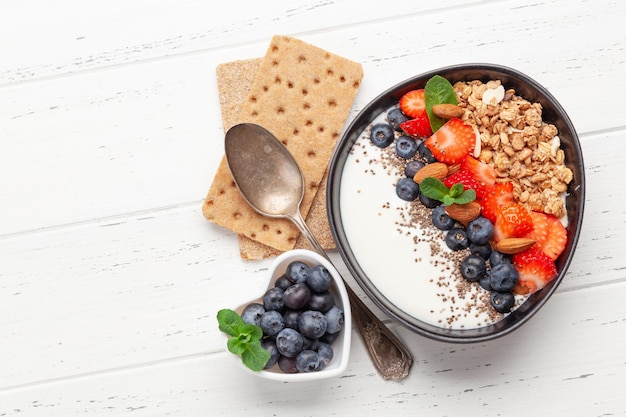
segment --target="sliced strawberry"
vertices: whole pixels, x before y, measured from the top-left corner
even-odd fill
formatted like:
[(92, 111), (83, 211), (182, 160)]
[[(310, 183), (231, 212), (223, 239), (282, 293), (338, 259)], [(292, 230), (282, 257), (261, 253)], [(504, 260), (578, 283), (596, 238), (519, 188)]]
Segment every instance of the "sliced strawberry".
[(494, 240), (498, 241), (504, 238), (515, 237), (521, 237), (528, 234), (533, 228), (533, 223), (529, 211), (519, 203), (508, 203), (498, 208), (496, 219), (494, 226)]
[(556, 260), (563, 251), (567, 242), (567, 231), (559, 219), (554, 216), (538, 212), (530, 212), (534, 227), (531, 232), (524, 236), (532, 239), (536, 241), (536, 246), (540, 247), (551, 259)]
[(484, 198), (480, 201), (482, 210), (482, 215), (493, 223), (495, 223), (498, 211), (501, 206), (514, 202), (513, 185), (510, 181), (505, 183), (496, 183), (492, 188), (488, 189)]
[(424, 96), (424, 89), (416, 89), (408, 92), (401, 97), (399, 101), (399, 105), (402, 112), (411, 118), (420, 118), (427, 115), (426, 110)]
[(424, 138), (432, 135), (432, 131), (430, 121), (425, 113), (423, 117), (411, 119), (400, 124), (400, 128), (407, 134), (414, 137)]
[(461, 169), (466, 170), (471, 173), (474, 178), (486, 186), (491, 186), (495, 184), (496, 180), (496, 170), (492, 166), (485, 163), (471, 156), (467, 156), (461, 164)]
[(458, 118), (453, 118), (448, 121), (424, 142), (427, 147), (439, 161), (449, 164), (459, 163), (464, 160), (475, 145), (475, 134), (473, 128)]
[(446, 177), (443, 182), (448, 188), (452, 187), (455, 183), (462, 183), (465, 190), (469, 189), (473, 189), (476, 193), (477, 199), (482, 199), (486, 193), (486, 189), (483, 184), (476, 180), (470, 172), (462, 169)]
[(519, 275), (519, 280), (513, 291), (519, 294), (524, 294), (533, 293), (543, 288), (559, 274), (554, 261), (535, 245), (528, 249), (512, 256), (512, 262), (518, 271)]

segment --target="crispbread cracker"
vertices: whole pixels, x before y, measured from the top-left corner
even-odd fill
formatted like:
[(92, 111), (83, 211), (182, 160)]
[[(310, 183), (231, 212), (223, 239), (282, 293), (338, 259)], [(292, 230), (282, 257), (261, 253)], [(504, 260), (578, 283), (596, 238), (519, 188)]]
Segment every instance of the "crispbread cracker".
[[(361, 65), (289, 37), (275, 36), (260, 65), (240, 110), (227, 97), (226, 93), (220, 92), (220, 101), (223, 107), (227, 101), (227, 111), (238, 113), (237, 122), (252, 122), (262, 125), (274, 133), (289, 149), (303, 170), (306, 182), (305, 196), (302, 203), (302, 213), (306, 216), (319, 189), (329, 160), (362, 79), (362, 69)], [(224, 157), (217, 172), (203, 206), (203, 214), (209, 220), (280, 251), (293, 249), (299, 232), (288, 220), (270, 219), (258, 214), (246, 204), (234, 184)], [(253, 67), (255, 63), (238, 61), (236, 65)], [(257, 256), (245, 256), (242, 250), (242, 256), (252, 259)], [(225, 127), (235, 123), (225, 122)], [(239, 93), (231, 93), (235, 98)]]

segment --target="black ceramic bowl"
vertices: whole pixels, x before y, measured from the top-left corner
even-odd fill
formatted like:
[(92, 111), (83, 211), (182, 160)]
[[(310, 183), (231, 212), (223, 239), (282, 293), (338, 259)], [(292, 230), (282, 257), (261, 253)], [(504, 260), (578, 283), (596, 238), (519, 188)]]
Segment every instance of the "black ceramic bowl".
[[(560, 284), (570, 264), (579, 237), (583, 216), (585, 185), (583, 158), (579, 140), (573, 125), (565, 111), (548, 90), (529, 77), (511, 68), (489, 64), (465, 64), (437, 69), (411, 78), (396, 85), (381, 94), (365, 107), (350, 124), (339, 142), (330, 163), (327, 196), (327, 205), (331, 228), (340, 253), (351, 273), (365, 292), (379, 308), (392, 318), (416, 333), (434, 339), (447, 342), (478, 342), (496, 338), (512, 332), (526, 322), (544, 305)], [(451, 82), (477, 80), (486, 81), (499, 79), (506, 88), (514, 88), (518, 95), (532, 102), (539, 102), (543, 107), (543, 121), (556, 125), (566, 159), (566, 163), (573, 173), (573, 179), (569, 185), (567, 200), (568, 239), (565, 249), (556, 262), (558, 276), (543, 289), (531, 295), (522, 305), (499, 321), (487, 326), (468, 329), (450, 329), (420, 320), (398, 307), (373, 283), (370, 275), (359, 263), (353, 248), (354, 244), (347, 236), (341, 213), (342, 174), (354, 144), (379, 115), (397, 104), (401, 96), (412, 89), (424, 88), (426, 81), (435, 75), (443, 76)], [(368, 239), (372, 245), (377, 245), (376, 230)], [(380, 262), (385, 264), (386, 260), (382, 249)], [(402, 273), (402, 271), (393, 271), (393, 265), (389, 265), (390, 273)], [(362, 207), (361, 210), (378, 210), (374, 207)], [(358, 212), (350, 215), (359, 216)]]

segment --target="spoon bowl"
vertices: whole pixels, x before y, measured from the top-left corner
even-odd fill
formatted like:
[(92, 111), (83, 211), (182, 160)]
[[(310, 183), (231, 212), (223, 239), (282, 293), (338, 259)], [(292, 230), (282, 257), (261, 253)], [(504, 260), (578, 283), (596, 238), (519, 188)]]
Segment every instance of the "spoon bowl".
[[(304, 195), (304, 176), (298, 164), (289, 151), (271, 132), (256, 124), (245, 123), (232, 126), (225, 135), (225, 152), (228, 165), (234, 180), (243, 197), (252, 208), (262, 215), (277, 218), (288, 218), (295, 224), (313, 248), (317, 252), (330, 262), (330, 258), (314, 236), (304, 221), (300, 212), (300, 205)], [(344, 281), (352, 311), (352, 317), (378, 373), (385, 379), (403, 380), (407, 376), (412, 363), (412, 357), (408, 349), (368, 308)]]

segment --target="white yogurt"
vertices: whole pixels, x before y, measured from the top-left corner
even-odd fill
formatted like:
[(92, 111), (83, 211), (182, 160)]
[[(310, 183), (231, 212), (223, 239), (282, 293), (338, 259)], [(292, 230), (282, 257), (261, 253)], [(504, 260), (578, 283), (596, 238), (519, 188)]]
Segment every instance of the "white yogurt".
[[(468, 329), (482, 327), (501, 319), (503, 315), (495, 312), (489, 304), (490, 293), (481, 288), (477, 283), (469, 283), (459, 274), (459, 262), (469, 251), (453, 252), (446, 246), (443, 233), (427, 222), (411, 218), (411, 213), (417, 210), (430, 213), (420, 202), (405, 202), (396, 195), (395, 184), (405, 174), (387, 163), (394, 150), (382, 150), (372, 145), (369, 139), (369, 130), (366, 130), (355, 144), (345, 163), (341, 180), (340, 207), (343, 226), (351, 249), (359, 265), (372, 283), (391, 303), (406, 313), (422, 321), (441, 327), (455, 329)], [(384, 113), (374, 123), (384, 120)]]

